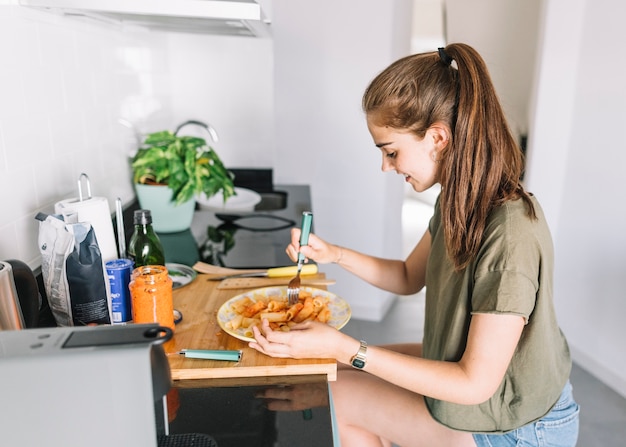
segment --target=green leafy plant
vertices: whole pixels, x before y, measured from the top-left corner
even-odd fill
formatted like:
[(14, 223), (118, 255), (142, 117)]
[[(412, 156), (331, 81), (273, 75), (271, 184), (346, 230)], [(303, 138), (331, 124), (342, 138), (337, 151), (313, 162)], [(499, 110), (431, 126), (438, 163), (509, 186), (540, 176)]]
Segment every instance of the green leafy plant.
[(234, 194), (233, 173), (226, 169), (216, 152), (201, 138), (190, 136), (178, 136), (170, 131), (161, 131), (147, 135), (143, 145), (132, 159), (133, 179), (135, 183), (159, 185), (168, 185), (173, 191), (172, 201), (179, 205), (204, 192), (208, 198), (222, 191), (224, 201)]

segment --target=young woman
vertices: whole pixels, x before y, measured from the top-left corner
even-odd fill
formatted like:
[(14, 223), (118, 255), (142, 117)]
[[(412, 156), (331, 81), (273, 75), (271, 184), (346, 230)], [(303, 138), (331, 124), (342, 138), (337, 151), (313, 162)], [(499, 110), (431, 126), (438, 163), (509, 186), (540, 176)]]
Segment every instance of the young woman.
[(511, 134), (486, 67), (478, 52), (464, 44), (451, 44), (435, 52), (409, 56), (395, 62), (376, 77), (364, 93), (363, 104), (369, 130), (383, 157), (382, 170), (400, 173), (418, 193), (440, 183), (441, 190), (427, 231), (405, 261), (378, 258), (326, 242), (312, 234), (307, 246), (298, 246), (299, 230), (294, 230), (287, 252), (295, 261), (298, 251), (319, 264), (333, 262), (378, 287), (403, 296), (427, 289), (423, 343), (377, 347), (361, 342), (323, 324), (303, 323), (289, 332), (273, 332), (266, 323), (257, 331), (252, 347), (270, 356), (331, 358), (355, 368), (342, 367), (332, 389), (342, 447), (389, 446), (393, 443), (402, 446), (575, 446), (578, 433), (578, 410), (569, 381), (571, 361), (567, 343), (557, 324), (553, 302), (553, 248), (549, 230), (537, 198), (525, 191), (520, 181), (523, 168), (523, 157)]

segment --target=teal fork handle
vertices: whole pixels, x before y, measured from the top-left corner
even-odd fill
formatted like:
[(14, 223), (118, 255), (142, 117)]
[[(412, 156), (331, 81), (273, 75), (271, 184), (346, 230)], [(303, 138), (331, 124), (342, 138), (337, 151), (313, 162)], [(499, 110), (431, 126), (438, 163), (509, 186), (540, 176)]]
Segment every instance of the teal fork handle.
[[(308, 211), (304, 211), (302, 214), (301, 230), (300, 241), (299, 239), (300, 246), (307, 245), (312, 224), (312, 220), (313, 216), (312, 212)], [(305, 258), (304, 254), (299, 252), (298, 257), (298, 268), (300, 269), (303, 263)]]

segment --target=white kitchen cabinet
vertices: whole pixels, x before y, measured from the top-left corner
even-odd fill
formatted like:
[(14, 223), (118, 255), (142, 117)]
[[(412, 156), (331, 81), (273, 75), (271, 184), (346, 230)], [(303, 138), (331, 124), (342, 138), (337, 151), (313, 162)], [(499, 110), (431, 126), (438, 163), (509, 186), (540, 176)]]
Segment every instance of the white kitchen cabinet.
[(63, 15), (102, 21), (127, 27), (144, 27), (155, 30), (220, 35), (233, 35), (265, 37), (270, 35), (269, 20), (259, 2), (252, 0), (231, 1), (227, 0), (20, 0), (20, 5), (39, 8)]

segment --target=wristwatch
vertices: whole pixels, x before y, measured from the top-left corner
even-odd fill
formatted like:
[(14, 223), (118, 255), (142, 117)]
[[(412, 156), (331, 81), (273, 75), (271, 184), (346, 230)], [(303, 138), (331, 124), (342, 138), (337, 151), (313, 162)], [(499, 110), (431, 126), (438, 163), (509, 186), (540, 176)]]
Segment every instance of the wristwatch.
[(350, 362), (351, 366), (357, 369), (362, 369), (365, 367), (366, 363), (367, 343), (361, 339), (360, 343), (360, 347), (357, 353), (351, 358)]

